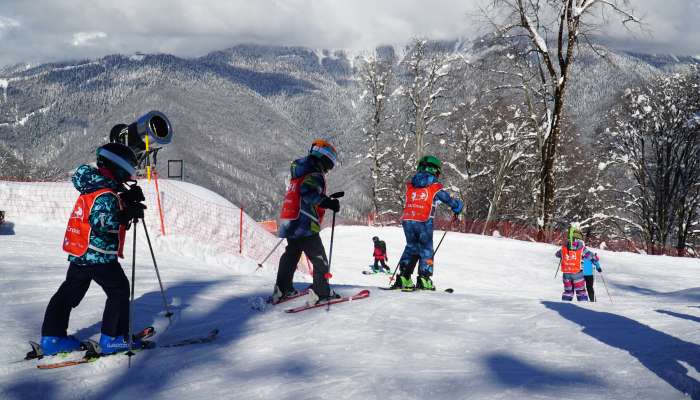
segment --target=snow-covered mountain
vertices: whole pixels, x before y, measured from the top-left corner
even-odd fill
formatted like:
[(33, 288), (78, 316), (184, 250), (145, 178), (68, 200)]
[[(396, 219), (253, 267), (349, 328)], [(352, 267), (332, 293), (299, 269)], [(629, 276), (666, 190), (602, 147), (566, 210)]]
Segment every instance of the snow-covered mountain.
[[(163, 173), (168, 159), (183, 159), (186, 180), (205, 186), (242, 205), (256, 218), (272, 218), (283, 193), (290, 160), (305, 153), (312, 138), (318, 136), (331, 138), (340, 150), (342, 164), (330, 178), (331, 189), (343, 189), (348, 193), (344, 208), (346, 216), (356, 217), (368, 212), (366, 169), (357, 163), (355, 156), (365, 154), (356, 105), (359, 101), (357, 58), (343, 52), (292, 47), (241, 45), (198, 58), (188, 59), (163, 54), (111, 55), (100, 59), (38, 65), (16, 65), (0, 69), (0, 177), (64, 179), (79, 163), (92, 161), (95, 147), (106, 142), (109, 130), (115, 123), (130, 122), (150, 109), (161, 110), (171, 119), (175, 133), (173, 143), (159, 154), (159, 164)], [(572, 81), (569, 108), (574, 122), (583, 130), (595, 130), (621, 90), (660, 71), (697, 61), (696, 59), (644, 55), (610, 51), (605, 60), (591, 53), (582, 53), (576, 80)], [(482, 57), (491, 57), (497, 52), (486, 49), (490, 43), (459, 41), (433, 42), (429, 51), (463, 52)], [(391, 59), (402, 52), (383, 47), (380, 52)]]
[[(0, 230), (0, 293), (2, 337), (0, 345), (0, 398), (9, 400), (118, 399), (134, 398), (199, 400), (210, 399), (568, 399), (615, 400), (662, 399), (700, 399), (700, 315), (696, 260), (598, 251), (610, 297), (598, 274), (596, 280), (597, 303), (561, 303), (562, 281), (553, 278), (556, 246), (485, 236), (449, 233), (435, 257), (435, 282), (439, 290), (451, 286), (456, 293), (376, 291), (389, 277), (362, 275), (372, 255), (372, 235), (385, 239), (392, 264), (404, 246), (402, 229), (340, 226), (335, 230), (331, 284), (344, 295), (366, 288), (372, 292), (368, 299), (295, 314), (282, 312), (288, 306), (260, 307), (274, 285), (276, 265), (271, 263), (256, 271), (256, 259), (240, 258), (231, 252), (209, 246), (204, 236), (161, 235), (152, 227), (152, 238), (169, 306), (175, 313), (171, 323), (163, 315), (163, 303), (144, 236), (139, 231), (136, 258), (135, 326), (155, 325), (157, 342), (166, 343), (219, 328), (219, 337), (211, 344), (150, 350), (135, 354), (128, 369), (126, 356), (105, 357), (89, 364), (54, 370), (37, 370), (36, 365), (50, 360), (20, 361), (29, 347), (25, 341), (38, 339), (45, 307), (65, 275), (67, 261), (60, 247), (66, 221), (50, 218), (38, 222), (30, 212), (19, 209)], [(68, 332), (82, 338), (97, 338), (105, 295), (95, 284), (72, 314)], [(166, 221), (194, 213), (213, 238), (225, 223), (214, 213), (193, 207), (168, 209)], [(57, 203), (52, 191), (37, 195), (36, 184), (12, 184), (12, 194), (47, 204)], [(164, 191), (166, 204), (176, 188), (209, 203), (224, 205), (225, 201), (202, 188), (178, 184)], [(295, 282), (301, 289), (310, 279), (298, 271)], [(0, 198), (7, 198), (9, 185), (0, 185)], [(331, 233), (326, 229), (321, 236), (328, 247)], [(130, 273), (131, 258), (121, 262)], [(125, 253), (131, 255), (129, 235)]]
[(41, 65), (37, 67), (6, 69), (1, 76), (0, 99), (0, 176), (61, 178), (80, 163), (92, 161), (95, 147), (106, 142), (110, 128), (120, 122), (129, 123), (152, 108), (164, 112), (170, 119), (175, 133), (173, 143), (159, 154), (159, 164), (163, 172), (168, 159), (183, 159), (186, 179), (211, 188), (242, 205), (257, 217), (272, 214), (270, 206), (284, 192), (284, 181), (292, 157), (305, 153), (312, 138), (316, 136), (333, 137), (342, 149), (352, 113), (350, 98), (352, 73), (347, 59), (341, 54), (330, 54), (324, 57), (308, 49), (241, 46), (195, 59), (185, 59), (167, 55), (109, 56), (96, 60)]

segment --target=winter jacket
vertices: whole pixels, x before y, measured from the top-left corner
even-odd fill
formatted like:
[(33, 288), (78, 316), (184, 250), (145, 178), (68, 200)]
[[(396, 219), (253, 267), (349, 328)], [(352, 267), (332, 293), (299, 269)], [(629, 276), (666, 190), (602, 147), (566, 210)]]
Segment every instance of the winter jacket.
[(380, 241), (375, 242), (373, 254), (373, 257), (376, 259), (386, 260), (387, 259), (386, 244), (384, 241), (378, 240)]
[(325, 192), (325, 188), (326, 184), (324, 175), (320, 166), (314, 157), (308, 156), (292, 162), (290, 170), (292, 179), (306, 176), (300, 186), (301, 206), (301, 212), (297, 219), (281, 222), (278, 232), (279, 238), (297, 238), (309, 236), (319, 233), (321, 229), (320, 224), (313, 219), (318, 220), (318, 214), (315, 207), (326, 197)]
[[(598, 267), (598, 256), (590, 250), (586, 248), (584, 241), (579, 239), (575, 239), (572, 247), (567, 239), (567, 247), (572, 250), (577, 250), (584, 249), (581, 256), (583, 265), (582, 267), (585, 268), (586, 262), (593, 263)], [(561, 258), (561, 248), (555, 254), (556, 258)], [(592, 275), (592, 269), (590, 273), (586, 274), (584, 269), (584, 275)]]
[[(119, 210), (118, 198), (106, 192), (96, 198), (90, 213), (89, 220), (91, 231), (89, 241), (93, 247), (116, 252), (119, 246), (119, 238), (118, 231), (120, 226), (117, 214)], [(82, 194), (91, 193), (97, 190), (106, 188), (116, 191), (120, 185), (115, 181), (100, 174), (97, 168), (87, 165), (81, 165), (75, 172), (72, 178), (73, 186)], [(79, 265), (107, 264), (117, 262), (117, 254), (105, 254), (89, 249), (84, 255), (79, 257), (69, 255), (68, 260), (73, 263)]]
[[(458, 199), (452, 199), (448, 192), (445, 189), (438, 191), (433, 201), (433, 207), (430, 219), (434, 217), (437, 204), (444, 203), (449, 206), (453, 213), (457, 214), (461, 212), (463, 207), (463, 202)], [(430, 173), (421, 171), (414, 175), (411, 181), (412, 185), (417, 188), (422, 188), (438, 182), (438, 178)]]
[(596, 268), (600, 268), (599, 259), (598, 255), (594, 253), (593, 257), (585, 258), (583, 260), (583, 272), (584, 276), (589, 276), (593, 275), (593, 269)]

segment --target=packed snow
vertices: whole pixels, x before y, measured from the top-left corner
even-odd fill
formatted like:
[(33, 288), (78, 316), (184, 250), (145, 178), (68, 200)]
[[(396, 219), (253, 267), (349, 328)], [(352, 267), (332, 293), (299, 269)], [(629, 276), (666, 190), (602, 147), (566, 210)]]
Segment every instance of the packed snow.
[[(448, 233), (435, 258), (435, 282), (439, 291), (407, 293), (375, 289), (388, 283), (387, 275), (361, 275), (371, 261), (373, 235), (386, 241), (391, 266), (395, 265), (405, 242), (400, 227), (339, 226), (335, 229), (331, 281), (338, 293), (351, 294), (368, 287), (370, 298), (294, 314), (284, 314), (283, 309), (303, 303), (303, 299), (270, 308), (262, 300), (272, 292), (277, 265), (267, 264), (256, 272), (257, 261), (215, 251), (205, 237), (160, 236), (153, 220), (151, 237), (170, 308), (176, 313), (171, 322), (163, 315), (163, 302), (142, 229), (137, 234), (135, 326), (155, 325), (157, 342), (166, 343), (219, 328), (221, 332), (215, 343), (141, 351), (133, 357), (129, 369), (127, 356), (109, 356), (88, 364), (53, 370), (37, 370), (38, 361), (21, 361), (31, 340), (38, 340), (45, 306), (65, 275), (67, 263), (60, 246), (66, 223), (51, 219), (43, 223), (24, 215), (7, 215), (7, 223), (0, 227), (0, 324), (3, 328), (0, 344), (0, 399), (8, 399), (372, 399), (700, 399), (700, 289), (697, 285), (698, 260), (598, 251), (611, 298), (597, 275), (596, 282), (597, 303), (560, 302), (562, 285), (556, 271), (555, 246), (488, 236)], [(82, 339), (98, 339), (105, 295), (95, 284), (72, 314), (69, 331)], [(131, 274), (131, 232), (122, 265)], [(215, 197), (211, 192), (188, 185), (200, 198)], [(295, 280), (301, 289), (311, 278), (298, 272)], [(322, 233), (328, 251), (330, 229)], [(202, 219), (203, 225), (223, 222)], [(451, 286), (453, 295), (441, 291)], [(436, 244), (443, 233), (436, 231)]]

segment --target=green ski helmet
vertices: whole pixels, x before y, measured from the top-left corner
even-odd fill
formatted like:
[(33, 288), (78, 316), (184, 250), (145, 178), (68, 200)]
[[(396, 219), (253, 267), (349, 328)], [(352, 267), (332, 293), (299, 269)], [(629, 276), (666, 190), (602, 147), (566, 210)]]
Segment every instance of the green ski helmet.
[(439, 176), (441, 173), (441, 167), (442, 163), (441, 160), (434, 156), (428, 155), (420, 158), (418, 162), (417, 171), (422, 172), (427, 172), (436, 176)]
[(571, 224), (568, 229), (567, 234), (568, 242), (573, 245), (574, 240), (577, 239), (583, 240), (583, 236), (579, 225), (577, 224)]

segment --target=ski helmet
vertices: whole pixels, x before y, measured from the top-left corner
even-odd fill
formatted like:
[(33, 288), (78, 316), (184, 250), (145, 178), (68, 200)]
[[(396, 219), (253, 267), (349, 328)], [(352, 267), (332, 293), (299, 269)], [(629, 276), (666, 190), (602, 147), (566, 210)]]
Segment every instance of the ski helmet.
[(337, 162), (337, 152), (334, 146), (327, 141), (322, 139), (317, 139), (313, 141), (313, 142), (309, 151), (309, 154), (320, 160), (325, 172), (333, 168)]
[(135, 153), (128, 147), (120, 143), (109, 143), (96, 149), (97, 166), (106, 168), (112, 172), (118, 181), (123, 182), (131, 178), (136, 173), (137, 159)]
[(372, 239), (374, 243), (375, 242), (379, 241), (379, 238), (376, 236), (375, 235)]
[(574, 223), (569, 226), (567, 233), (567, 237), (570, 244), (573, 244), (575, 239), (578, 239), (583, 240), (583, 236), (579, 225)]
[(441, 168), (442, 162), (435, 156), (428, 155), (420, 158), (418, 164), (417, 171), (422, 172), (427, 172), (436, 176), (439, 176), (441, 173)]

